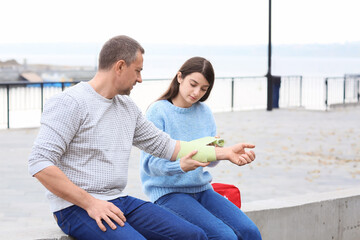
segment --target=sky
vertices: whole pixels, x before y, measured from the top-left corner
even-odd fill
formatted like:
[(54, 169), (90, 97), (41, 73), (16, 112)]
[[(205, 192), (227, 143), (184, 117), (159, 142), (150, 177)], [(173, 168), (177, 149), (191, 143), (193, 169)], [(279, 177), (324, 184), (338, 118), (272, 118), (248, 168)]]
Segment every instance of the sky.
[[(123, 34), (133, 37), (142, 44), (179, 44), (202, 45), (234, 45), (267, 44), (268, 40), (268, 0), (180, 0), (104, 0), (100, 1), (82, 0), (0, 0), (0, 13), (1, 31), (0, 44), (9, 43), (75, 42), (84, 43), (88, 42), (103, 43), (110, 38), (117, 35)], [(272, 44), (284, 44), (343, 43), (360, 41), (360, 19), (358, 13), (360, 0), (272, 0)]]

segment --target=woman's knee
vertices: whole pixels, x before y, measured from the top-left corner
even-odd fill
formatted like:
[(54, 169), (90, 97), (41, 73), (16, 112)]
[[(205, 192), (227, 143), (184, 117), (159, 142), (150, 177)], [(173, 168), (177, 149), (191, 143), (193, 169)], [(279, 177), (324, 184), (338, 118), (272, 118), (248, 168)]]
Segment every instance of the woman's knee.
[(211, 238), (219, 240), (238, 240), (238, 238), (236, 234), (234, 233), (236, 232), (230, 231), (226, 231), (228, 232), (223, 232), (220, 234), (214, 237), (211, 237)]
[(238, 238), (237, 234), (234, 232), (232, 228), (225, 224), (220, 224), (218, 225), (214, 225), (212, 229), (208, 229), (207, 232), (208, 235), (207, 235), (209, 239), (226, 240), (237, 240)]
[(196, 227), (197, 228), (193, 228), (189, 231), (185, 231), (187, 232), (185, 237), (181, 238), (182, 240), (185, 239), (203, 240), (207, 240), (208, 238), (205, 232), (200, 228)]
[(255, 225), (250, 225), (249, 227), (242, 231), (241, 236), (242, 236), (241, 239), (248, 240), (261, 240), (262, 238), (259, 230), (257, 226), (254, 224)]
[(254, 226), (251, 231), (251, 238), (249, 239), (260, 240), (262, 239), (261, 234), (257, 226)]

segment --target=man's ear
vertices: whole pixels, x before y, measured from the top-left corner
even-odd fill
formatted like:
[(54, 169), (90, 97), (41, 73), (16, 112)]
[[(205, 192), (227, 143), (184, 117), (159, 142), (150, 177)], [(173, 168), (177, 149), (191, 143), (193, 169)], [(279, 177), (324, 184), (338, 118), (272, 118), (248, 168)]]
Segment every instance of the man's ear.
[(114, 65), (115, 71), (122, 71), (124, 68), (126, 64), (127, 63), (123, 60), (121, 60), (117, 61)]

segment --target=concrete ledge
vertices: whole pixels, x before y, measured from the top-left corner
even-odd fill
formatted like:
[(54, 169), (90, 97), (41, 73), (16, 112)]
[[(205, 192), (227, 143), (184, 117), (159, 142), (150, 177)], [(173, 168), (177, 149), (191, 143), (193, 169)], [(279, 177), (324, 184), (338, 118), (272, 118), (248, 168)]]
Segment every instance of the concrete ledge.
[(345, 240), (359, 240), (360, 232), (360, 216), (359, 212), (360, 206), (360, 188), (350, 189), (333, 192), (297, 196), (288, 198), (274, 199), (245, 203), (242, 209), (256, 224), (259, 228), (264, 239), (268, 240), (277, 239), (290, 239), (294, 240), (307, 239), (326, 240), (330, 239)]
[[(242, 209), (255, 223), (259, 228), (264, 240), (289, 240), (287, 239), (296, 240), (359, 240), (360, 232), (360, 216), (359, 212), (360, 206), (360, 188), (321, 193), (302, 195), (291, 197), (251, 202), (242, 204)], [(16, 234), (17, 239), (56, 240), (75, 240), (67, 236), (55, 225), (51, 228), (23, 229)], [(11, 237), (6, 239), (12, 239)]]
[(75, 240), (74, 238), (67, 236), (64, 232), (63, 234), (62, 230), (56, 225), (52, 226), (39, 226), (35, 228), (34, 227), (30, 228), (23, 228), (19, 227), (19, 230), (15, 232), (8, 231), (0, 233), (0, 239), (17, 240), (21, 239), (22, 240)]

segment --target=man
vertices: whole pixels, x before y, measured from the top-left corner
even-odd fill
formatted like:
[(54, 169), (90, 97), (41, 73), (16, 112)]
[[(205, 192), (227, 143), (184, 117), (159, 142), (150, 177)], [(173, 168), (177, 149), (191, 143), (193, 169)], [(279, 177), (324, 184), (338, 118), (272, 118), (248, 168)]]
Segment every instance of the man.
[[(48, 100), (45, 106), (41, 121), (41, 127), (29, 159), (29, 173), (35, 177), (49, 190), (47, 195), (57, 223), (64, 232), (78, 239), (206, 239), (205, 233), (199, 228), (149, 202), (127, 196), (123, 191), (127, 182), (128, 162), (132, 145), (161, 158), (176, 160), (182, 143), (172, 139), (145, 119), (137, 106), (128, 96), (134, 85), (142, 82), (141, 73), (143, 66), (143, 58), (144, 50), (138, 42), (126, 36), (117, 36), (106, 42), (101, 50), (99, 58), (99, 70), (90, 82), (82, 82), (72, 87)], [(255, 155), (252, 151), (246, 152), (243, 148), (254, 148), (249, 144), (238, 144), (228, 148), (215, 148), (216, 160), (227, 159), (239, 165), (247, 164), (254, 160)], [(202, 163), (191, 159), (197, 152), (192, 150), (184, 157), (197, 166), (207, 166), (209, 163)]]

